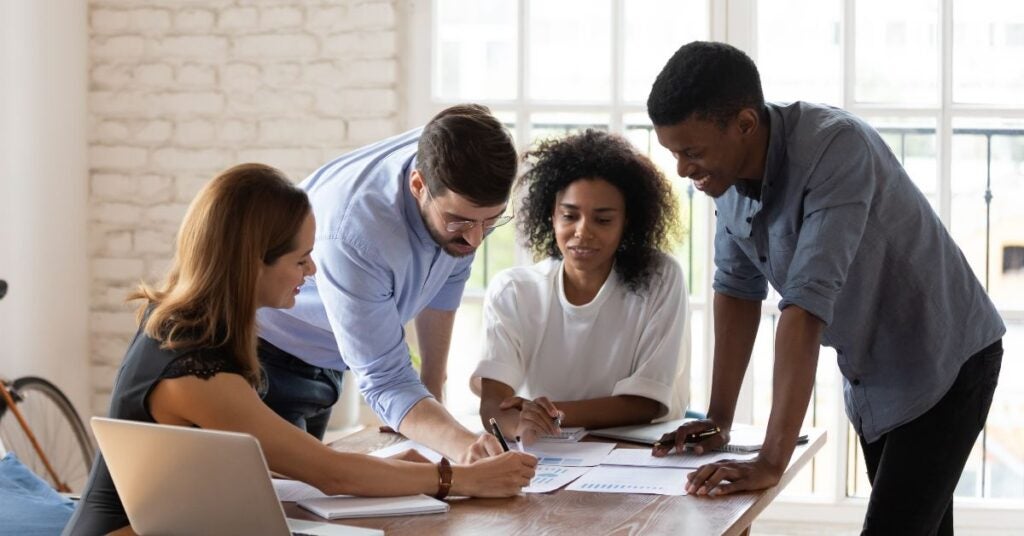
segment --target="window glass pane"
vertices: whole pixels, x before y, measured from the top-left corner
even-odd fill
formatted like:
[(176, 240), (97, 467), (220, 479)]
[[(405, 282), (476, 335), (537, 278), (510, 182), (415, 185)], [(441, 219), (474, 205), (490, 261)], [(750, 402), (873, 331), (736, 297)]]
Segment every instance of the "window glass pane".
[(690, 330), (691, 339), (690, 370), (690, 394), (689, 409), (706, 414), (709, 398), (710, 361), (704, 358), (706, 349), (705, 330), (706, 308), (701, 304), (694, 304), (691, 295), (691, 307)]
[(450, 351), (447, 372), (448, 376), (445, 391), (445, 407), (454, 415), (476, 414), (479, 409), (479, 398), (469, 390), (469, 379), (476, 368), (483, 345), (484, 333), (482, 315), (482, 299), (464, 299), (457, 311), (453, 331), (453, 343)]
[(516, 264), (516, 244), (515, 219), (512, 222), (497, 228), (487, 236), (482, 245), (477, 251), (472, 265), (470, 277), (466, 289), (485, 290), (491, 279), (499, 272)]
[(956, 102), (992, 104), (1019, 105), (1024, 89), (1024, 3), (1017, 0), (955, 0), (954, 5), (953, 64), (953, 97)]
[(676, 247), (674, 253), (684, 270), (691, 301), (703, 301), (710, 262), (708, 255), (708, 240), (707, 217), (711, 202), (707, 197), (694, 189), (690, 180), (679, 177), (676, 171), (675, 161), (670, 152), (660, 145), (646, 114), (629, 114), (624, 117), (625, 136), (650, 158), (672, 183), (679, 202), (682, 236), (682, 240)]
[(626, 102), (645, 103), (655, 78), (675, 51), (681, 46), (691, 41), (708, 39), (708, 0), (631, 0), (623, 3), (624, 15), (623, 95)]
[(607, 131), (609, 127), (609, 118), (607, 114), (565, 113), (537, 113), (530, 116), (531, 122), (530, 135), (531, 145), (539, 141), (551, 138), (559, 138), (571, 133), (581, 132), (589, 128)]
[(880, 134), (889, 146), (898, 160), (902, 163), (910, 178), (926, 197), (937, 213), (939, 209), (938, 166), (937, 157), (935, 120), (930, 118), (871, 117), (866, 119)]
[(1002, 309), (1024, 309), (1024, 270), (1018, 269), (1014, 260), (1014, 247), (1024, 246), (1024, 212), (1020, 208), (1020, 201), (1024, 196), (1024, 123), (1013, 123), (975, 120), (954, 121), (952, 176), (952, 199), (951, 232), (977, 275), (987, 285), (993, 301)]
[(938, 2), (934, 0), (907, 0), (896, 2), (889, 0), (858, 0), (856, 4), (856, 76), (855, 98), (859, 102), (908, 104), (913, 106), (932, 105), (938, 103), (938, 52)]
[(1002, 341), (1005, 351), (999, 381), (988, 417), (986, 429), (985, 480), (984, 488), (986, 497), (1024, 499), (1024, 421), (1020, 417), (1024, 412), (1024, 360), (1020, 359), (1024, 341), (1024, 318), (1006, 321), (1007, 332)]
[(611, 98), (611, 9), (609, 0), (560, 0), (530, 3), (528, 81), (530, 98), (538, 100), (584, 102), (609, 102)]
[(517, 26), (517, 3), (504, 0), (438, 0), (437, 7), (435, 77), (433, 84), (435, 96), (445, 99), (474, 100), (493, 100), (512, 99), (516, 98)]
[(835, 0), (775, 0), (771, 2), (758, 2), (757, 22), (758, 26), (757, 60), (766, 101), (806, 101), (842, 105), (842, 64), (840, 15), (841, 3)]

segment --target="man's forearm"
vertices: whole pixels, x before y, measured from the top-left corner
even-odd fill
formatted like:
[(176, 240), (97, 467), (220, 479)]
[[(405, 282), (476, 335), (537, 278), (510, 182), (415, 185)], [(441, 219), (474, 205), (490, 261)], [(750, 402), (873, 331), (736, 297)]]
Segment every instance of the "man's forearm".
[(805, 417), (814, 383), (822, 332), (825, 326), (821, 320), (797, 306), (789, 306), (782, 313), (777, 331), (773, 377), (773, 400), (765, 442), (759, 455), (780, 473), (785, 470), (794, 449), (801, 425)]
[(739, 299), (715, 292), (714, 299), (714, 321), (715, 343), (712, 388), (708, 416), (721, 426), (728, 428), (732, 425), (738, 396), (751, 355), (761, 317), (761, 302)]
[(427, 446), (441, 453), (450, 458), (458, 460), (462, 457), (466, 450), (475, 440), (476, 436), (456, 421), (445, 409), (442, 405), (432, 398), (427, 397), (422, 399), (413, 406), (402, 421), (399, 432), (408, 438)]
[(455, 312), (430, 309), (425, 309), (415, 318), (415, 323), (419, 345), (420, 359), (420, 372), (421, 380), (437, 401), (443, 403), (443, 389), (447, 376), (447, 365), (452, 331), (454, 323)]

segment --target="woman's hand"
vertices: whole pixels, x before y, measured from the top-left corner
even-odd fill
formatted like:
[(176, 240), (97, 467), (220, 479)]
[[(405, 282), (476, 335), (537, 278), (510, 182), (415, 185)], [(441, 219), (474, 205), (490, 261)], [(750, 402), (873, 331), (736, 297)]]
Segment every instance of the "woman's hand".
[(537, 458), (529, 454), (516, 451), (510, 451), (500, 455), (483, 459), (469, 465), (457, 465), (453, 467), (453, 474), (451, 495), (459, 495), (477, 497), (507, 497), (517, 495), (523, 487), (528, 485), (535, 474)]
[(540, 435), (558, 435), (561, 431), (558, 421), (565, 415), (546, 397), (539, 397), (531, 401), (517, 396), (506, 398), (499, 406), (500, 410), (516, 409), (520, 411), (519, 420), (515, 430), (515, 435), (521, 439), (525, 445), (531, 445)]
[(485, 458), (499, 455), (504, 452), (498, 440), (493, 434), (487, 433), (482, 433), (477, 438), (467, 449), (459, 460), (460, 463), (469, 464)]

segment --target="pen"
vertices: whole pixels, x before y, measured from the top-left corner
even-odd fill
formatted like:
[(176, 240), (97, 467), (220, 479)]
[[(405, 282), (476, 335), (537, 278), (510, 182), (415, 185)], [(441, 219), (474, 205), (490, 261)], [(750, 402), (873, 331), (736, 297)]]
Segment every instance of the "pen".
[(493, 435), (497, 438), (502, 447), (504, 452), (509, 452), (509, 448), (507, 444), (495, 418), (490, 418), (489, 422), (491, 426), (491, 431)]
[(520, 436), (516, 436), (516, 443), (517, 447), (520, 452), (525, 452), (525, 448), (524, 447)]

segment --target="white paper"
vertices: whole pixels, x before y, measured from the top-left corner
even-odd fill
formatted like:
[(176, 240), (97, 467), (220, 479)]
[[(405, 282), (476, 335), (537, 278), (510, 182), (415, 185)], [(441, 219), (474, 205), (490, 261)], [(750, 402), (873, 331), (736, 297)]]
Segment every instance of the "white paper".
[(758, 455), (754, 453), (745, 454), (739, 453), (710, 452), (701, 455), (697, 455), (691, 452), (673, 453), (663, 457), (654, 457), (648, 449), (619, 448), (612, 451), (600, 464), (605, 465), (647, 467), (667, 467), (695, 469), (703, 465), (725, 460), (743, 460), (752, 459)]
[(274, 478), (272, 482), (275, 491), (280, 501), (297, 501), (312, 498), (328, 497), (315, 487), (298, 480), (278, 479)]
[(569, 485), (568, 490), (604, 493), (626, 493), (672, 495), (686, 495), (685, 489), (687, 469), (613, 466), (599, 466), (591, 470)]
[(523, 493), (545, 493), (556, 490), (578, 478), (592, 469), (588, 467), (567, 467), (548, 465), (538, 465), (535, 474), (529, 486), (523, 488)]
[(405, 440), (393, 445), (371, 452), (370, 455), (381, 458), (386, 458), (410, 449), (415, 450), (435, 464), (441, 460), (442, 455), (427, 447), (412, 440)]
[(535, 455), (538, 459), (538, 464), (578, 467), (591, 467), (599, 465), (602, 461), (614, 447), (614, 443), (584, 442), (538, 442), (524, 449), (529, 453)]
[(538, 441), (553, 442), (577, 442), (587, 434), (586, 429), (582, 427), (562, 427), (560, 435), (542, 435), (538, 437)]

